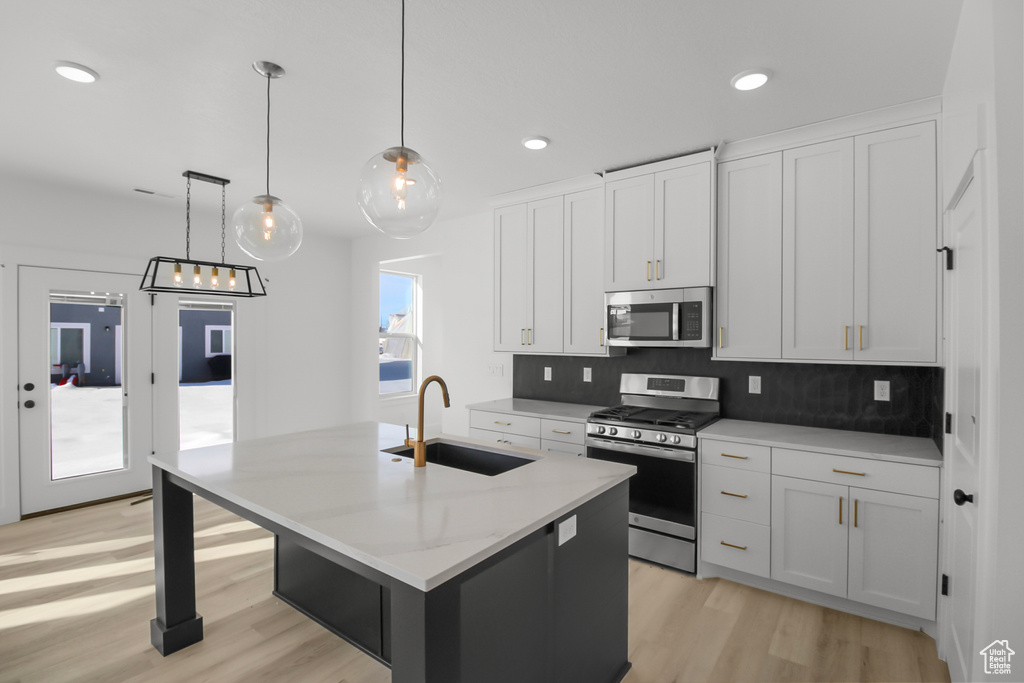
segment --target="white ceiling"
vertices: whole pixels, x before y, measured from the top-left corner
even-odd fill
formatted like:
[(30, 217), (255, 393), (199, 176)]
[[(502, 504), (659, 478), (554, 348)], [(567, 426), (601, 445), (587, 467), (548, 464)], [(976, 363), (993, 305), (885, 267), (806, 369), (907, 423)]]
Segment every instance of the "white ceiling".
[[(962, 0), (407, 0), (406, 144), (426, 157), (444, 181), (442, 217), (465, 213), (495, 194), (704, 149), (711, 145), (940, 94)], [(8, 74), (0, 107), (0, 170), (68, 183), (117, 196), (141, 187), (174, 196), (152, 202), (181, 201), (185, 188), (181, 173), (189, 169), (230, 178), (228, 209), (263, 191), (265, 83), (250, 67), (253, 60), (274, 60), (287, 70), (286, 78), (274, 82), (271, 191), (297, 210), (307, 229), (355, 236), (370, 231), (353, 201), (359, 169), (372, 154), (399, 143), (400, 0), (31, 0), (2, 0), (5, 32), (1, 47)], [(776, 75), (763, 89), (741, 94), (728, 86), (733, 74), (755, 67), (768, 67)], [(55, 60), (79, 61), (102, 74), (97, 84), (83, 85), (62, 79), (52, 70)], [(552, 138), (549, 149), (527, 152), (519, 142), (530, 133)], [(219, 193), (213, 192), (203, 202), (219, 205)]]

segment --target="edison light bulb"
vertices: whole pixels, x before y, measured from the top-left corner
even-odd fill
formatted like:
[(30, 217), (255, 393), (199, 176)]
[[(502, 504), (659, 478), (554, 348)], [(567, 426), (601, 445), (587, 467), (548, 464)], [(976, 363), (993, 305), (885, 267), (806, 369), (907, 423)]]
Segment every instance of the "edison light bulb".
[(275, 227), (273, 213), (272, 215), (273, 206), (271, 202), (267, 202), (264, 204), (263, 223), (264, 240), (270, 240), (272, 236)]
[(173, 279), (174, 285), (178, 287), (182, 287), (183, 285), (181, 263), (175, 263), (174, 268)]
[(211, 276), (210, 285), (212, 289), (217, 289), (219, 285), (219, 271), (217, 267), (212, 268)]
[(196, 265), (194, 268), (193, 288), (199, 288), (202, 286), (201, 275), (201, 270), (199, 265)]
[(234, 292), (236, 285), (236, 274), (234, 269), (230, 269), (229, 274), (229, 289)]

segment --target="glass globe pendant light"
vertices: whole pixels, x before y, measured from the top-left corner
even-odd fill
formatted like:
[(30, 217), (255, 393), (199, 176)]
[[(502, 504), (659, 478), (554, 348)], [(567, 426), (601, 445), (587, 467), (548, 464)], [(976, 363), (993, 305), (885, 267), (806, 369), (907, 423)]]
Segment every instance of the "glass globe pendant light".
[(392, 238), (401, 239), (410, 238), (427, 230), (436, 218), (440, 203), (440, 179), (422, 156), (404, 144), (405, 14), (405, 0), (402, 0), (401, 143), (371, 157), (362, 168), (356, 194), (356, 200), (364, 216), (373, 227)]
[(295, 253), (301, 244), (303, 233), (302, 223), (297, 214), (277, 197), (270, 194), (269, 182), (270, 170), (270, 92), (271, 80), (285, 76), (285, 70), (278, 65), (268, 61), (257, 61), (252, 66), (259, 74), (267, 79), (267, 133), (266, 192), (251, 199), (237, 209), (233, 214), (232, 223), (236, 241), (241, 249), (252, 258), (263, 261), (275, 261), (284, 259)]

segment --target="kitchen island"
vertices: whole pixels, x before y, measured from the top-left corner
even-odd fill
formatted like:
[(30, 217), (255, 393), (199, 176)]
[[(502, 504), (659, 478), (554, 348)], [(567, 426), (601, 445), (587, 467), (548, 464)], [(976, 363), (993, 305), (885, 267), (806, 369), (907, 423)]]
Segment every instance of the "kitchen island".
[(410, 460), (385, 451), (403, 446), (404, 429), (393, 425), (365, 423), (151, 456), (153, 475), (157, 616), (151, 623), (151, 642), (164, 656), (203, 639), (202, 617), (196, 613), (192, 494), (196, 493), (275, 533), (275, 594), (390, 667), (394, 683), (478, 681), (618, 681), (626, 674), (628, 589), (627, 534), (628, 481), (633, 467), (512, 448), (497, 449), (468, 438), (446, 438), (469, 446), (526, 457), (532, 462), (493, 477), (433, 464), (414, 469)]

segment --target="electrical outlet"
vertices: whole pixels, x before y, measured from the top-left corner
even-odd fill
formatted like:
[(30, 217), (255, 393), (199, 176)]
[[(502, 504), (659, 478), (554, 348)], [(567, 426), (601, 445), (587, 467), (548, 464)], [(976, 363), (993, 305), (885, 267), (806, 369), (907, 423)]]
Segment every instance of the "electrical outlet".
[(552, 379), (552, 371), (551, 367), (544, 367), (544, 381), (551, 381)]
[(503, 364), (498, 364), (494, 365), (489, 365), (489, 375), (499, 377), (503, 376)]
[(558, 524), (558, 545), (560, 546), (575, 537), (577, 533), (577, 516), (573, 514), (573, 516), (563, 521)]
[(592, 382), (592, 369), (586, 366), (583, 370), (583, 382)]
[(890, 381), (874, 381), (874, 400), (879, 401), (890, 401)]
[(748, 392), (751, 394), (761, 394), (761, 376), (748, 376)]

